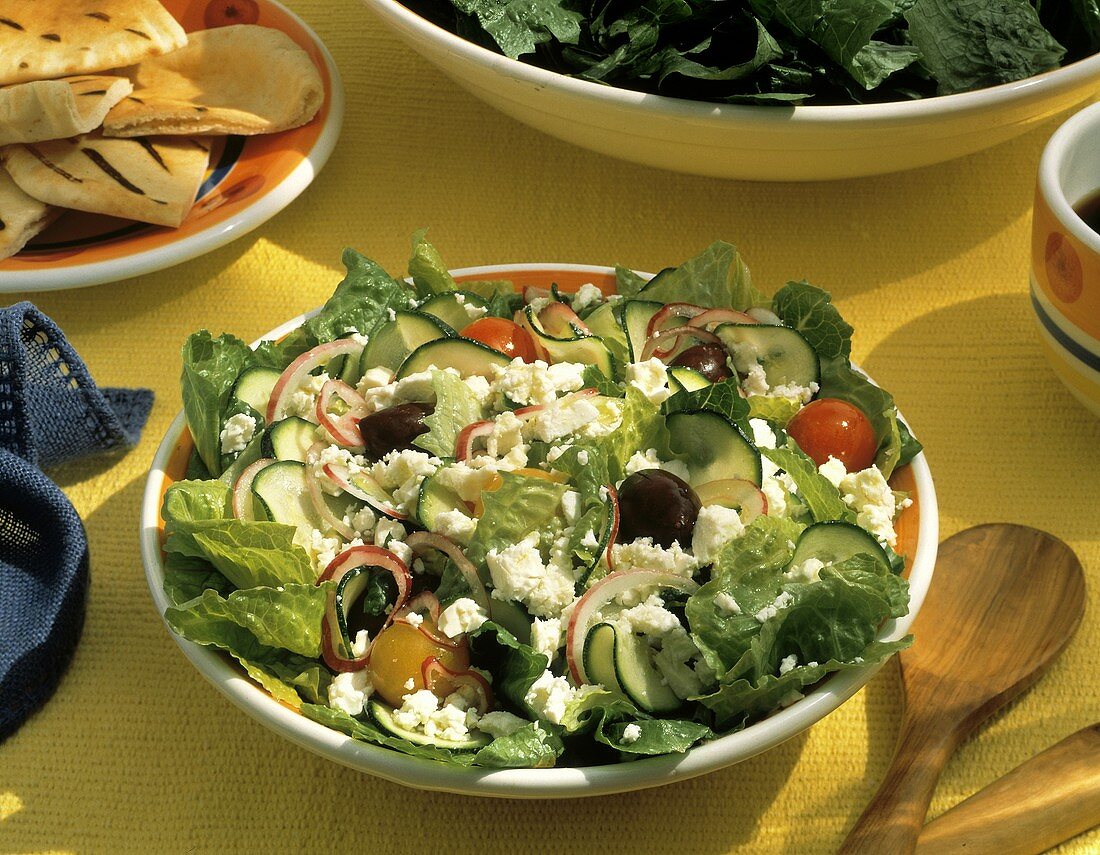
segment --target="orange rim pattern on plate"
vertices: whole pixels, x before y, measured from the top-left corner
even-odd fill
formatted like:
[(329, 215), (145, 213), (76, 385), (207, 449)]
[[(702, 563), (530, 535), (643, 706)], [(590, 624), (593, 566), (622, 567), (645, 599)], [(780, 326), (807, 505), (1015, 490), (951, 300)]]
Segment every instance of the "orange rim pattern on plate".
[(31, 242), (20, 254), (0, 262), (0, 273), (35, 271), (45, 266), (56, 269), (117, 260), (165, 246), (217, 227), (272, 192), (303, 162), (320, 137), (333, 104), (333, 82), (320, 48), (301, 23), (283, 8), (266, 0), (161, 0), (187, 32), (234, 23), (253, 23), (283, 31), (308, 53), (321, 75), (326, 97), (320, 112), (309, 124), (273, 135), (217, 137), (207, 175), (198, 193), (196, 204), (182, 225), (177, 230), (71, 210)]

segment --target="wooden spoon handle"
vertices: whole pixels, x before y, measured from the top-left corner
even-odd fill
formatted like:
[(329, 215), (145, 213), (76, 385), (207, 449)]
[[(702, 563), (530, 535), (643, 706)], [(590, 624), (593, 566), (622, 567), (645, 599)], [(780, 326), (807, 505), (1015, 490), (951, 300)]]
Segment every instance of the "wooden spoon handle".
[(856, 823), (839, 851), (848, 855), (905, 855), (914, 851), (919, 833), (924, 823), (930, 801), (941, 772), (958, 743), (956, 732), (947, 721), (933, 717), (907, 715), (903, 720), (902, 728), (890, 767), (876, 794)]
[(1033, 855), (1100, 824), (1100, 723), (1077, 732), (1023, 764), (929, 823), (920, 834), (916, 851), (922, 855), (965, 852), (969, 855)]

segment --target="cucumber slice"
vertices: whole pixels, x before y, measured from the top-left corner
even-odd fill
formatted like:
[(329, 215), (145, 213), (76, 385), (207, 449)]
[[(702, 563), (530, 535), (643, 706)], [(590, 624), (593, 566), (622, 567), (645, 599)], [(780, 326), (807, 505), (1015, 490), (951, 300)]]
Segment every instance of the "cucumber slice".
[(532, 619), (523, 607), (513, 602), (495, 599), (490, 599), (490, 612), (491, 620), (510, 632), (519, 642), (530, 645), (531, 635)]
[(396, 371), (409, 354), (425, 343), (452, 336), (455, 332), (433, 316), (414, 311), (397, 311), (393, 320), (372, 336), (362, 353), (360, 364), (360, 376), (371, 368), (380, 366)]
[(586, 334), (578, 335), (571, 338), (560, 338), (548, 335), (538, 322), (532, 306), (527, 306), (523, 308), (527, 320), (525, 327), (546, 351), (551, 362), (570, 362), (596, 366), (606, 377), (613, 378), (613, 361), (610, 350), (598, 336)]
[(475, 341), (461, 338), (443, 338), (425, 343), (409, 354), (397, 371), (396, 380), (434, 367), (439, 369), (453, 367), (464, 377), (474, 375), (491, 376), (491, 366), (506, 367), (512, 360), (504, 354)]
[(694, 369), (682, 366), (674, 366), (668, 369), (668, 374), (675, 391), (684, 390), (689, 392), (696, 391), (712, 384), (703, 374)]
[(734, 355), (734, 362), (740, 371), (746, 359), (754, 358), (763, 368), (769, 386), (795, 384), (805, 387), (820, 381), (820, 365), (816, 352), (799, 332), (789, 327), (764, 324), (723, 324), (713, 330)]
[(261, 421), (266, 412), (271, 393), (282, 372), (273, 369), (258, 367), (254, 367), (245, 370), (238, 378), (232, 389), (231, 397), (237, 401), (246, 404), (258, 413)]
[(475, 751), (492, 742), (492, 737), (479, 731), (473, 731), (464, 740), (449, 740), (438, 737), (430, 737), (421, 732), (407, 730), (396, 723), (393, 716), (394, 710), (376, 700), (370, 700), (367, 705), (372, 719), (384, 730), (395, 736), (417, 745), (428, 745), (459, 752)]
[[(454, 291), (437, 294), (422, 302), (417, 308), (419, 312), (430, 315), (447, 325), (452, 331), (460, 331), (475, 320), (486, 315), (488, 311), (472, 316), (467, 310), (466, 306), (487, 309), (488, 304), (485, 299), (471, 292), (463, 291)], [(461, 294), (462, 300), (458, 299)]]
[(586, 638), (583, 652), (585, 669), (589, 677), (613, 691), (618, 691), (646, 711), (658, 713), (670, 712), (682, 706), (682, 702), (665, 683), (660, 673), (652, 664), (648, 644), (639, 636), (624, 634), (608, 623), (600, 623), (592, 628)]
[(624, 364), (630, 361), (630, 356), (625, 333), (613, 303), (603, 303), (592, 311), (584, 320), (591, 332), (600, 338), (616, 360)]
[(663, 303), (644, 300), (631, 300), (624, 304), (622, 312), (622, 325), (626, 335), (630, 356), (630, 361), (634, 362), (639, 360), (647, 338), (647, 331), (648, 325), (653, 316), (664, 307)]
[(305, 462), (308, 449), (317, 441), (317, 425), (299, 417), (289, 417), (272, 424), (264, 434), (263, 447), (263, 456), (272, 457), (278, 460)]
[(367, 587), (371, 574), (372, 567), (360, 566), (345, 573), (339, 580), (334, 596), (335, 613), (345, 649), (350, 653), (353, 642), (347, 619), (348, 610), (358, 601)]
[(441, 484), (437, 474), (428, 476), (421, 482), (415, 514), (416, 518), (424, 528), (430, 531), (436, 531), (436, 522), (438, 515), (444, 512), (458, 510), (469, 516), (471, 510), (462, 499), (453, 491)]
[(797, 543), (788, 566), (796, 566), (811, 558), (815, 558), (827, 564), (840, 563), (858, 554), (866, 554), (882, 562), (884, 566), (889, 567), (890, 561), (884, 549), (873, 536), (857, 525), (841, 521), (823, 521), (809, 526), (802, 534)]
[(223, 472), (219, 479), (230, 486), (234, 485), (244, 469), (263, 456), (263, 440), (266, 433), (258, 431), (246, 447), (237, 456)]
[(745, 479), (760, 487), (762, 477), (761, 454), (739, 429), (718, 413), (707, 411), (679, 411), (666, 416), (666, 425), (670, 435), (669, 448), (688, 464), (690, 485), (697, 486), (717, 479)]
[(261, 510), (268, 520), (310, 530), (321, 528), (321, 522), (311, 501), (305, 481), (306, 473), (304, 464), (296, 461), (279, 461), (261, 470), (256, 476), (252, 485), (252, 491), (256, 499), (257, 511)]

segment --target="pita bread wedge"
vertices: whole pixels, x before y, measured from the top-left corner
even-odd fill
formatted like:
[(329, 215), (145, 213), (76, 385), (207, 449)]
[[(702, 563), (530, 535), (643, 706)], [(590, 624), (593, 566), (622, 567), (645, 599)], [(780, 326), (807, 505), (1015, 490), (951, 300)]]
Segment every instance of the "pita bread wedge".
[(174, 50), (186, 44), (187, 38), (182, 28), (157, 0), (4, 0), (0, 5), (0, 85), (89, 73), (132, 64), (148, 57)]
[(104, 124), (104, 135), (123, 137), (157, 134), (264, 134), (297, 127), (311, 120), (324, 101), (322, 78), (307, 53), (281, 31), (253, 25), (236, 25), (190, 33), (187, 47), (164, 56), (143, 60), (138, 66), (118, 71), (132, 78), (135, 91), (109, 112)]
[(104, 76), (84, 76), (59, 80), (37, 81), (0, 88), (0, 145), (22, 142), (34, 142), (66, 138), (90, 132), (100, 126), (108, 110), (133, 90), (128, 78)]
[(95, 134), (64, 140), (9, 146), (3, 150), (4, 165), (13, 179), (25, 193), (48, 204), (173, 227), (180, 225), (191, 208), (198, 188), (204, 176), (209, 158), (209, 144), (202, 140), (179, 138), (104, 139)]
[(21, 250), (29, 240), (42, 231), (60, 212), (29, 196), (22, 191), (4, 170), (0, 168), (0, 259), (8, 258)]

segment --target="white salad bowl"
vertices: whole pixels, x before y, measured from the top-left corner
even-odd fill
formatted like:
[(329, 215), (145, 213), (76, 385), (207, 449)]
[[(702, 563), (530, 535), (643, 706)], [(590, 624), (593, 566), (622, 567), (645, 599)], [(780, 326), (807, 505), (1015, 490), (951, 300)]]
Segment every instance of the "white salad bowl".
[(511, 59), (462, 38), (434, 24), (394, 0), (362, 0), (377, 16), (412, 48), (477, 97), (519, 121), (578, 146), (637, 163), (687, 173), (744, 180), (803, 181), (849, 178), (893, 172), (934, 164), (978, 151), (1019, 135), (1037, 123), (1082, 101), (1100, 89), (1100, 54), (1024, 80), (976, 91), (913, 101), (862, 105), (789, 107), (716, 104), (648, 94), (577, 79)]
[[(476, 767), (457, 767), (357, 741), (309, 719), (271, 697), (244, 674), (227, 655), (183, 639), (168, 630), (192, 665), (231, 701), (261, 723), (295, 743), (339, 763), (394, 782), (423, 789), (471, 795), (517, 798), (566, 798), (603, 795), (658, 786), (698, 776), (743, 761), (796, 736), (838, 708), (872, 678), (882, 663), (834, 674), (808, 690), (803, 698), (753, 725), (692, 748), (682, 755), (668, 755), (618, 764), (581, 767), (494, 770)], [(938, 510), (931, 474), (923, 452), (891, 479), (895, 488), (909, 491), (915, 503), (899, 519), (899, 550), (907, 553), (910, 590), (910, 614), (882, 625), (878, 638), (884, 642), (902, 638), (907, 633), (922, 604), (932, 578), (938, 545)], [(164, 591), (163, 525), (159, 507), (169, 484), (183, 478), (192, 445), (182, 411), (174, 420), (157, 451), (146, 483), (141, 510), (141, 552), (154, 605), (161, 616), (170, 603)], [(614, 268), (563, 264), (511, 264), (452, 270), (455, 279), (502, 279), (546, 287), (555, 282), (568, 292), (589, 281), (611, 292), (615, 281)], [(295, 329), (313, 313), (294, 318), (263, 336), (276, 340)]]

